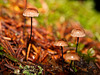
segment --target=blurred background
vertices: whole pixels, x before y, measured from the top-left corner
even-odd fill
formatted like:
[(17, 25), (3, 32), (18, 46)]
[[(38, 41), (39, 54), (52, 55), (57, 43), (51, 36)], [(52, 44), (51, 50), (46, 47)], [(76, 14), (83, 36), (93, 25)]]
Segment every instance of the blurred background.
[[(94, 39), (96, 39), (100, 41), (100, 10), (99, 5), (100, 5), (98, 1), (96, 0), (27, 0), (27, 8), (30, 7), (36, 7), (39, 11), (40, 15), (38, 16), (40, 17), (35, 19), (38, 21), (38, 27), (40, 26), (44, 26), (46, 28), (50, 27), (50, 26), (54, 28), (55, 30), (57, 26), (57, 25), (62, 24), (67, 22), (68, 25), (69, 20), (73, 20), (72, 19), (76, 21), (80, 22), (80, 23), (84, 29), (89, 30), (90, 30), (92, 34), (93, 32)], [(24, 6), (23, 8), (17, 7), (17, 5), (22, 5), (23, 7), (25, 0), (0, 0), (0, 12), (1, 16), (5, 16), (5, 14), (8, 14), (11, 18), (13, 17), (12, 14), (8, 13), (12, 11), (16, 14), (17, 19), (18, 18), (19, 18), (17, 14), (16, 13), (17, 11), (21, 11), (23, 12), (24, 8), (23, 10)], [(10, 11), (9, 12), (6, 10), (9, 10), (10, 8)], [(5, 10), (2, 8), (6, 8)], [(22, 13), (21, 14), (22, 16)]]

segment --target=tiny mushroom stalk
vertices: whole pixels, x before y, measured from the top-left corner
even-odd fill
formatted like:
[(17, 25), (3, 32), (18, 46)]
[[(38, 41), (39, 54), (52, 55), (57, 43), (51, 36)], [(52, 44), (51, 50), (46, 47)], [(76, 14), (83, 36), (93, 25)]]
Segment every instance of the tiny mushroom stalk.
[[(31, 27), (30, 36), (29, 43), (30, 41), (31, 43), (32, 31), (32, 18), (34, 17), (38, 17), (39, 14), (37, 9), (35, 8), (25, 8), (27, 9), (23, 12), (23, 16), (30, 17), (31, 19)], [(30, 54), (30, 49), (29, 48), (31, 48), (31, 46), (28, 44), (30, 43), (27, 44), (28, 49), (26, 59), (27, 60), (28, 60), (29, 52)], [(29, 45), (29, 47), (28, 46)]]
[(63, 46), (67, 46), (66, 42), (62, 41), (57, 41), (53, 44), (56, 46), (60, 46), (61, 47), (62, 59), (62, 69), (64, 72), (63, 62), (64, 64), (63, 53)]
[(39, 14), (37, 9), (35, 8), (28, 8), (24, 11), (23, 16), (30, 17), (31, 19), (31, 30), (30, 34), (31, 32), (30, 36), (30, 40), (31, 42), (32, 32), (32, 18), (34, 17), (38, 17)]
[[(70, 67), (72, 67), (72, 62), (75, 61), (79, 61), (80, 59), (80, 58), (77, 53), (67, 53), (65, 56), (65, 61), (70, 60), (71, 60)], [(74, 67), (75, 69), (75, 65), (74, 63)]]
[(76, 53), (77, 51), (78, 44), (79, 40), (79, 37), (84, 37), (85, 35), (85, 31), (81, 28), (77, 28), (79, 29), (73, 29), (71, 33), (72, 38), (73, 37), (77, 37), (77, 41), (76, 48)]

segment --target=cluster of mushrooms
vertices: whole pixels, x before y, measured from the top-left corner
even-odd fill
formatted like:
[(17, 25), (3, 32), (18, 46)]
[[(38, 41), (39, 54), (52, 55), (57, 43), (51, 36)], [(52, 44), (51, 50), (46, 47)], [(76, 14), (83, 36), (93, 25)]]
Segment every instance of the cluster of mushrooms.
[[(70, 60), (71, 61), (70, 65), (72, 65), (72, 62), (79, 61), (80, 59), (79, 55), (77, 53), (78, 44), (79, 40), (80, 37), (84, 37), (85, 35), (85, 31), (80, 27), (76, 28), (78, 27), (74, 28), (73, 29), (71, 33), (71, 36), (74, 37), (78, 38), (77, 39), (76, 42), (77, 40), (76, 47), (76, 52), (72, 53), (71, 52), (67, 53), (65, 57), (65, 61)], [(31, 42), (32, 32), (32, 18), (34, 17), (38, 17), (39, 13), (37, 9), (35, 8), (28, 8), (24, 11), (23, 16), (30, 17), (31, 19), (31, 29), (29, 42), (31, 43), (30, 40)], [(65, 41), (57, 41), (53, 44), (56, 46), (60, 46), (61, 47), (62, 59), (62, 71), (64, 71), (63, 62), (64, 64), (63, 53), (63, 47), (68, 45), (66, 43)], [(27, 51), (27, 55), (29, 55), (29, 52), (31, 51)], [(28, 58), (28, 56), (26, 56), (26, 61)], [(75, 67), (75, 62), (74, 64), (74, 69)], [(29, 44), (28, 43), (28, 45), (29, 45)], [(31, 47), (31, 46), (30, 45), (30, 47)]]
[[(72, 52), (67, 53), (65, 57), (65, 61), (70, 60), (71, 61), (70, 66), (71, 67), (72, 67), (72, 63), (74, 60), (74, 69), (75, 67), (75, 61), (79, 61), (80, 59), (79, 55), (77, 53), (78, 44), (79, 40), (80, 37), (84, 37), (85, 35), (85, 31), (80, 27), (76, 28), (74, 28), (71, 32), (71, 36), (74, 37), (78, 38), (77, 39), (76, 42), (77, 40), (76, 47), (76, 52), (70, 53)], [(64, 64), (63, 53), (63, 47), (68, 45), (65, 43), (67, 42), (61, 41), (57, 41), (53, 44), (56, 46), (60, 46), (61, 47), (62, 57), (62, 69), (64, 72), (63, 62)]]

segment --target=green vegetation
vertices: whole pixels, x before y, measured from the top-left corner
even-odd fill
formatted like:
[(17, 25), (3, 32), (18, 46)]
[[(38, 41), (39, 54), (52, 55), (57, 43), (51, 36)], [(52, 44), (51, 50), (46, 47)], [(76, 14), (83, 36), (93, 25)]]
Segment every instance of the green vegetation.
[(0, 56), (2, 56), (6, 57), (11, 60), (15, 62), (18, 62), (18, 60), (12, 56), (8, 54), (3, 51), (3, 48), (0, 44)]
[(96, 58), (92, 56), (96, 53), (95, 52), (93, 48), (89, 48), (91, 49), (88, 49), (87, 54), (84, 54), (79, 51), (78, 52), (79, 55), (84, 58), (87, 62), (88, 63), (91, 61), (95, 62), (95, 60)]
[[(73, 19), (79, 21), (82, 26), (86, 29), (91, 30), (94, 34), (97, 33), (100, 35), (100, 30), (99, 32), (100, 26), (99, 28), (100, 22), (100, 18), (99, 20), (100, 14), (99, 12), (98, 14), (97, 10), (96, 12), (94, 8), (94, 4), (93, 0), (87, 0), (82, 3), (83, 2), (72, 0), (44, 0), (45, 3), (46, 1), (48, 8), (48, 12), (46, 13), (40, 13), (39, 18), (36, 19), (38, 20), (40, 25), (38, 26), (42, 25), (46, 27), (48, 27), (50, 25), (54, 27), (55, 28), (57, 22), (61, 24), (62, 23), (66, 21), (70, 21), (68, 20)], [(41, 0), (37, 0), (33, 1), (34, 0), (28, 0), (28, 2), (29, 2), (33, 5), (37, 7), (38, 9), (41, 8), (42, 8)], [(0, 2), (0, 6), (3, 6), (9, 8), (10, 5), (8, 4), (10, 3), (9, 0), (6, 2), (5, 2), (2, 0)], [(95, 34), (96, 38), (98, 38), (97, 35), (96, 36)]]
[(87, 52), (87, 54), (84, 54), (84, 56), (85, 60), (89, 63), (91, 61), (95, 61), (96, 58), (92, 56), (94, 55), (92, 54), (95, 54), (95, 52), (93, 48), (90, 48)]
[(40, 66), (36, 66), (38, 67), (37, 69), (35, 66), (31, 66), (27, 65), (23, 67), (22, 65), (19, 65), (19, 67), (22, 71), (22, 74), (19, 69), (14, 70), (15, 75), (16, 74), (20, 74), (31, 75), (41, 75), (43, 70), (44, 69)]
[[(63, 23), (61, 22), (72, 19), (79, 21), (84, 28), (86, 29), (90, 29), (94, 32), (98, 32), (100, 33), (99, 29), (100, 21), (99, 16), (100, 18), (100, 13), (96, 12), (94, 9), (94, 5), (93, 0), (89, 0), (85, 1), (82, 3), (78, 1), (64, 0), (45, 0), (48, 6), (49, 10), (48, 14), (41, 14), (40, 12), (40, 15), (38, 19), (39, 23), (45, 26), (52, 25), (56, 25), (56, 21), (57, 22)], [(33, 0), (28, 0), (34, 5), (38, 8), (41, 8), (42, 6), (40, 2), (40, 0), (37, 0), (33, 2)]]

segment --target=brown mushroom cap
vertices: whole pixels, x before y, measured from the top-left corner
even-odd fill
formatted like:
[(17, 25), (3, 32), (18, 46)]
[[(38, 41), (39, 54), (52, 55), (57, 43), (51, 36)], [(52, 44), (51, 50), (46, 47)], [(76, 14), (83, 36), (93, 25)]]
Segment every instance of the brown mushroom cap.
[(67, 46), (66, 42), (62, 41), (57, 41), (53, 44), (56, 46)]
[(37, 9), (33, 8), (28, 8), (23, 12), (23, 16), (32, 17), (38, 17), (39, 14)]
[(73, 29), (71, 33), (71, 36), (76, 37), (84, 37), (85, 35), (85, 31), (82, 29)]
[(80, 56), (79, 58), (78, 54), (74, 53), (67, 53), (65, 57), (65, 61), (69, 60), (73, 60), (76, 61), (74, 60), (79, 61), (80, 60)]

